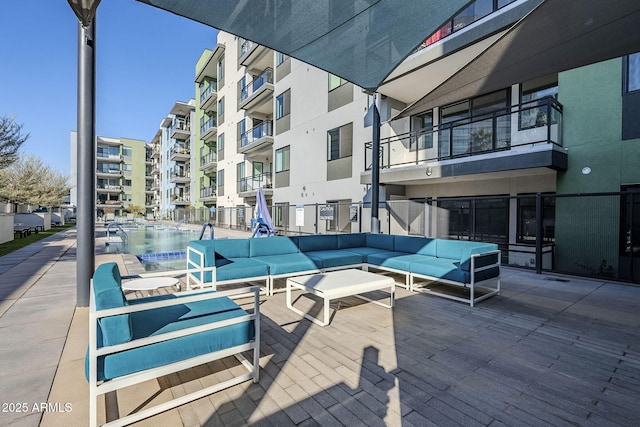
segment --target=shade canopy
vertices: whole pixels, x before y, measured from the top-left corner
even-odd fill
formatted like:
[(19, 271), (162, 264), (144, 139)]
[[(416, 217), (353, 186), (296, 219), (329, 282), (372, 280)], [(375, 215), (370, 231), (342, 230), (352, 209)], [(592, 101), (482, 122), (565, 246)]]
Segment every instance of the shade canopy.
[(281, 0), (275, 1), (255, 0), (230, 1), (226, 0), (138, 0), (263, 45), (329, 72), (370, 90), (376, 89), (390, 72), (429, 36), (466, 5), (470, 0), (360, 0), (356, 1), (340, 0)]
[(424, 96), (400, 113), (398, 117), (404, 117), (423, 112), (436, 107), (508, 87), (513, 84), (626, 55), (640, 51), (640, 0), (617, 0), (613, 1), (591, 0), (570, 1), (564, 0), (546, 0), (490, 44), (464, 67), (441, 84), (427, 92)]

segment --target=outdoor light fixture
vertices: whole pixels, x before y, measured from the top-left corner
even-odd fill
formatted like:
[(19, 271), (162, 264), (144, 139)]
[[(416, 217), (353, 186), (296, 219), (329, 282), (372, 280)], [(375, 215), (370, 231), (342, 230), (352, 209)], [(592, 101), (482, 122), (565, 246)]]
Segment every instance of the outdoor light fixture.
[(430, 167), (429, 166), (426, 170), (426, 174), (427, 176), (431, 176), (432, 174), (432, 168)]
[(587, 175), (591, 173), (591, 168), (587, 166), (582, 169), (582, 174)]

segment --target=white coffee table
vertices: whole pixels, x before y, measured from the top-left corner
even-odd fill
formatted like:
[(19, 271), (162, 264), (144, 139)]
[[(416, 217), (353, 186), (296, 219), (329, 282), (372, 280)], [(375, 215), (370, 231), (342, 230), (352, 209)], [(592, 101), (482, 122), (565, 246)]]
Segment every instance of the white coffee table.
[[(393, 308), (395, 301), (395, 280), (389, 277), (354, 269), (347, 269), (316, 274), (288, 278), (286, 282), (286, 303), (288, 308), (317, 324), (324, 326), (329, 325), (329, 316), (330, 300), (353, 296), (369, 301), (387, 308)], [(324, 298), (323, 321), (299, 310), (292, 305), (292, 292), (293, 288)], [(388, 289), (389, 289), (390, 299), (389, 305), (359, 295), (368, 292)]]
[(151, 296), (153, 291), (163, 287), (176, 286), (179, 290), (180, 286), (180, 281), (178, 278), (168, 277), (151, 277), (147, 278), (134, 279), (130, 281), (122, 282), (122, 289), (125, 290), (139, 291), (146, 290), (149, 296)]

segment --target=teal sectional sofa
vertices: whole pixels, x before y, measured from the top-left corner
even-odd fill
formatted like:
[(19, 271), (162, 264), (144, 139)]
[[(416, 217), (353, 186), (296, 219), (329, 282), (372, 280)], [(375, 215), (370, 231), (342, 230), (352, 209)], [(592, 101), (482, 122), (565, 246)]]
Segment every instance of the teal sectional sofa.
[[(215, 360), (234, 355), (244, 364), (248, 372), (182, 397), (132, 414), (120, 419), (118, 425), (129, 424), (218, 391), (251, 379), (258, 383), (260, 342), (259, 287), (254, 287), (222, 292), (185, 292), (130, 300), (126, 299), (122, 290), (120, 273), (116, 263), (104, 263), (97, 268), (91, 282), (91, 295), (89, 319), (89, 346), (86, 359), (86, 374), (90, 387), (90, 425), (95, 426), (97, 422), (97, 398), (102, 394)], [(248, 292), (254, 293), (252, 312), (247, 312), (236, 304), (230, 297)], [(246, 360), (241, 353), (253, 351), (253, 362)]]
[[(268, 295), (274, 294), (273, 280), (277, 278), (345, 268), (379, 269), (405, 275), (405, 287), (410, 290), (429, 293), (465, 302), (472, 306), (477, 302), (500, 292), (500, 252), (495, 244), (478, 242), (366, 233), (353, 234), (317, 235), (255, 239), (232, 239), (191, 241), (187, 249), (188, 287), (220, 286), (225, 284), (257, 280), (265, 280), (264, 292)], [(469, 288), (468, 297), (458, 297), (423, 288), (422, 284), (425, 280), (441, 282), (463, 286)], [(476, 295), (476, 287), (486, 288), (481, 295)], [(213, 271), (203, 271), (206, 267)]]

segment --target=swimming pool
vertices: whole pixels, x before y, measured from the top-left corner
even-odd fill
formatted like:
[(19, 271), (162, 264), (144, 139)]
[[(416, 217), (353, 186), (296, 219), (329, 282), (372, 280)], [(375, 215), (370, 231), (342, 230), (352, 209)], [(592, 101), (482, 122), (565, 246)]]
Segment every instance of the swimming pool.
[[(106, 241), (105, 253), (125, 253), (137, 255), (147, 271), (186, 269), (186, 249), (190, 241), (199, 239), (199, 231), (178, 230), (170, 228), (162, 228), (151, 226), (139, 226), (135, 228), (129, 228), (125, 229), (127, 236), (122, 236), (122, 231), (115, 234), (122, 238), (122, 243)], [(209, 238), (206, 232), (203, 239)]]

